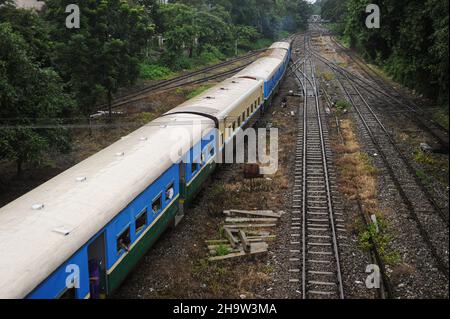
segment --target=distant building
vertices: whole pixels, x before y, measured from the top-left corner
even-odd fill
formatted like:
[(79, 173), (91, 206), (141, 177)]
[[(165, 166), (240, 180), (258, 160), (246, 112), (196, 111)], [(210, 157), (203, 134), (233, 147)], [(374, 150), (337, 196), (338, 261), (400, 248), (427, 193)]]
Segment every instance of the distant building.
[(43, 1), (33, 0), (14, 0), (15, 4), (17, 8), (32, 9), (37, 10), (41, 10), (44, 5), (44, 3)]

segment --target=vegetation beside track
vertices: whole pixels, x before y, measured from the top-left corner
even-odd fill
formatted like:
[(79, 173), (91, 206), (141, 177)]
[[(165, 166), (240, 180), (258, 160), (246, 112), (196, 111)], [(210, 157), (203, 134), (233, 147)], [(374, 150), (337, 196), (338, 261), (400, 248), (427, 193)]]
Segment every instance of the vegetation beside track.
[[(449, 5), (448, 1), (432, 0), (401, 1), (397, 0), (380, 1), (358, 0), (320, 0), (316, 3), (321, 7), (322, 17), (331, 21), (331, 28), (334, 33), (340, 36), (340, 40), (346, 46), (357, 50), (359, 54), (369, 62), (378, 65), (390, 75), (396, 81), (432, 99), (440, 105), (448, 117), (449, 89), (448, 65)], [(381, 13), (381, 26), (378, 30), (366, 28), (365, 21), (366, 16), (365, 9), (370, 2), (379, 5)]]
[[(380, 210), (377, 198), (377, 171), (373, 164), (368, 154), (362, 151), (355, 133), (351, 119), (344, 119), (340, 121), (340, 130), (342, 138), (341, 143), (333, 146), (338, 156), (336, 163), (339, 171), (339, 180), (340, 188), (346, 196), (348, 200), (359, 202), (366, 216), (365, 220), (359, 219), (352, 226), (359, 243), (360, 248), (366, 251), (377, 250), (380, 257), (385, 264), (394, 267), (398, 266), (401, 262), (401, 258), (399, 254), (390, 247), (391, 236), (389, 234), (389, 225), (385, 220), (383, 212)], [(366, 220), (371, 220), (372, 215), (376, 216), (377, 221), (377, 225), (371, 223), (367, 225)]]

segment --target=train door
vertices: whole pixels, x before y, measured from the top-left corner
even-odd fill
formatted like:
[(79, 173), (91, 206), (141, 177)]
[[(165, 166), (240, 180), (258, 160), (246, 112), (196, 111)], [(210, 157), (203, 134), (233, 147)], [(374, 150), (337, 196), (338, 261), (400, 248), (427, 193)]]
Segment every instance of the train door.
[(175, 217), (174, 224), (175, 228), (183, 218), (184, 216), (184, 211), (186, 196), (187, 189), (186, 180), (186, 166), (185, 164), (182, 160), (179, 164), (179, 187), (180, 197), (178, 203), (179, 203), (178, 212), (176, 216)]
[(88, 263), (90, 287), (90, 299), (102, 299), (106, 298), (107, 286), (106, 274), (105, 237), (104, 233), (103, 233), (95, 239), (88, 247)]

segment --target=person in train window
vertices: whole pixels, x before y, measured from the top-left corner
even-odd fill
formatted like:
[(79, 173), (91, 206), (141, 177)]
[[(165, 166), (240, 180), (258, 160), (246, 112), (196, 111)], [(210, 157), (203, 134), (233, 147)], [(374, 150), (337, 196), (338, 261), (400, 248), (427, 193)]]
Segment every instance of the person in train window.
[(159, 210), (158, 206), (156, 203), (152, 205), (152, 210), (154, 214), (157, 214)]
[(95, 259), (90, 259), (89, 262), (89, 269), (90, 293), (90, 297), (93, 299), (100, 299), (100, 269), (99, 262)]
[(174, 196), (174, 189), (172, 185), (171, 187), (169, 187), (166, 191), (166, 200), (171, 200)]

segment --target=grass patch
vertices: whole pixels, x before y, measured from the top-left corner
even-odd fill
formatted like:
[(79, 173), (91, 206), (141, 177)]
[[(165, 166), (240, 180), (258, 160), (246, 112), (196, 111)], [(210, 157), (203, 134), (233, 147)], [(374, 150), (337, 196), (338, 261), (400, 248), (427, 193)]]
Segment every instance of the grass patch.
[(336, 103), (336, 109), (340, 110), (342, 111), (347, 109), (351, 107), (351, 105), (348, 101), (344, 100), (338, 100)]
[(436, 165), (436, 161), (437, 162), (433, 157), (432, 154), (429, 154), (424, 152), (420, 149), (416, 149), (414, 153), (414, 160), (419, 163), (425, 165)]
[(229, 248), (227, 246), (223, 245), (219, 245), (216, 249), (217, 256), (225, 256), (229, 254), (230, 252)]
[(325, 80), (328, 81), (332, 81), (334, 78), (334, 74), (330, 73), (325, 73), (322, 75)]
[(377, 194), (377, 170), (373, 164), (372, 158), (367, 154), (361, 151), (351, 120), (348, 119), (341, 121), (341, 131), (343, 143), (334, 147), (339, 156), (336, 163), (339, 170), (339, 187), (349, 200), (358, 200), (364, 208), (364, 213), (369, 221), (369, 216), (375, 214), (377, 217), (378, 230), (376, 225), (372, 223), (368, 225), (359, 220), (349, 227), (355, 232), (358, 238), (359, 247), (364, 250), (369, 250), (376, 248), (385, 263), (391, 265), (396, 265), (401, 262), (400, 255), (389, 247), (392, 239), (388, 232), (388, 224), (378, 207)]
[(433, 113), (433, 120), (437, 122), (438, 124), (442, 126), (448, 130), (449, 128), (449, 117), (448, 110), (440, 110)]
[(392, 240), (391, 236), (386, 233), (386, 229), (389, 227), (386, 221), (382, 216), (383, 215), (377, 212), (377, 226), (373, 223), (367, 226), (363, 226), (363, 230), (361, 230), (358, 237), (358, 241), (360, 248), (366, 251), (376, 248), (380, 256), (385, 263), (391, 266), (397, 266), (401, 261), (401, 257), (399, 253), (390, 249), (389, 244)]

